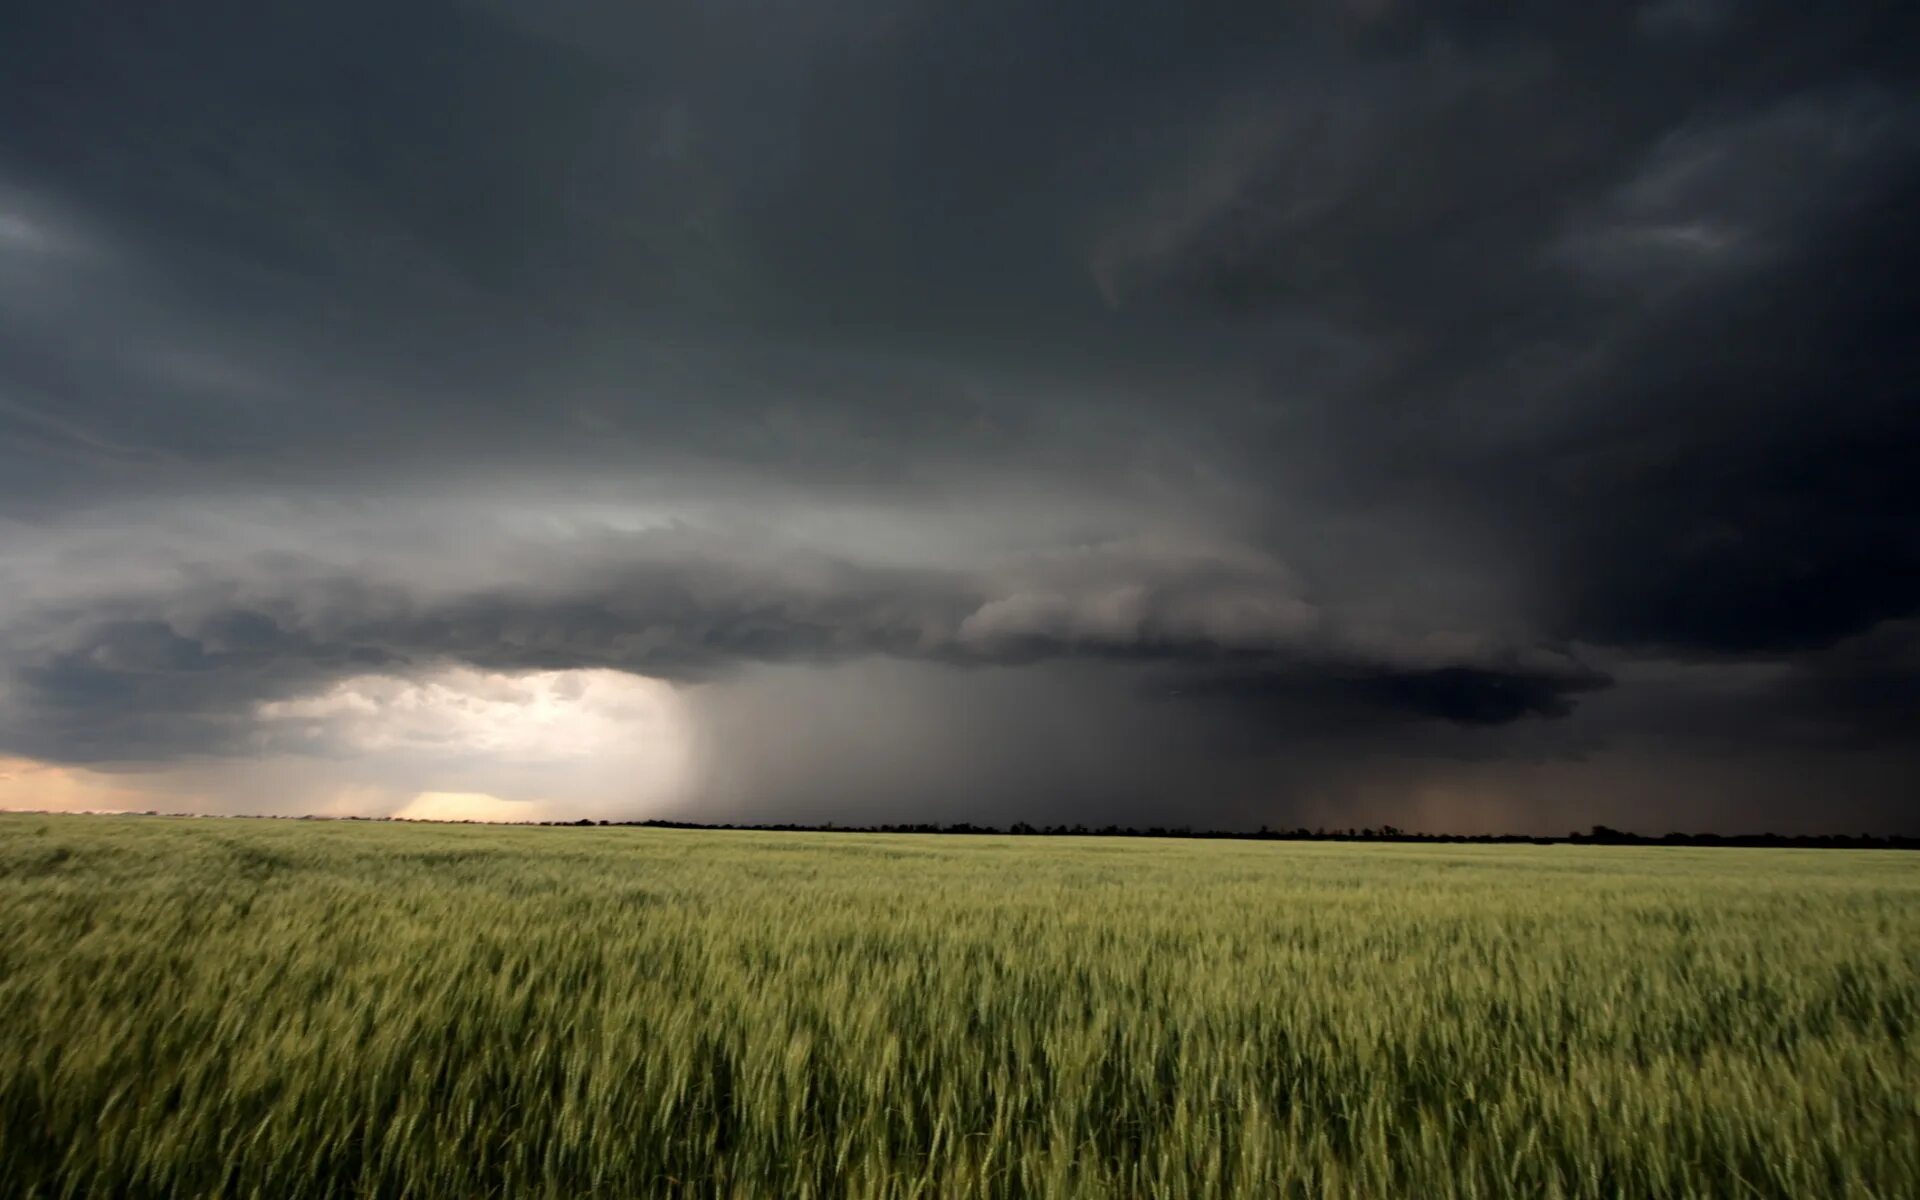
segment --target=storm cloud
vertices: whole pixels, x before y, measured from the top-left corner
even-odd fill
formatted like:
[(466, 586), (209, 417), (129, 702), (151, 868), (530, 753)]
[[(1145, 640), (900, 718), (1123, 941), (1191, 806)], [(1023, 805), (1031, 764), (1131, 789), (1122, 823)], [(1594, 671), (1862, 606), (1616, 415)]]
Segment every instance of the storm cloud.
[[(1299, 4), (616, 3), (133, 4), (13, 4), (0, 19), (0, 745), (24, 781), (71, 769), (220, 810), (443, 811), (418, 796), (486, 795), (515, 813), (895, 820), (1010, 819), (1550, 829), (1582, 824), (1910, 829), (1920, 713), (1920, 351), (1913, 350), (1920, 248), (1920, 19), (1899, 6), (1687, 0), (1609, 7), (1329, 0)], [(504, 733), (517, 710), (567, 748), (591, 773)]]

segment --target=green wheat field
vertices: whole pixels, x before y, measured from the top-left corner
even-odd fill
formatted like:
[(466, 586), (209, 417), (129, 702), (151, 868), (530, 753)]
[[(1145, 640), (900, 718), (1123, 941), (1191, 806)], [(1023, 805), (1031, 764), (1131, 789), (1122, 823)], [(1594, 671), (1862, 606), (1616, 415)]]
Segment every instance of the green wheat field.
[(1915, 1197), (1920, 1185), (1920, 855), (1850, 851), (1391, 845), (807, 834), (40, 816), (0, 814), (0, 1192), (9, 1197), (1234, 1197)]

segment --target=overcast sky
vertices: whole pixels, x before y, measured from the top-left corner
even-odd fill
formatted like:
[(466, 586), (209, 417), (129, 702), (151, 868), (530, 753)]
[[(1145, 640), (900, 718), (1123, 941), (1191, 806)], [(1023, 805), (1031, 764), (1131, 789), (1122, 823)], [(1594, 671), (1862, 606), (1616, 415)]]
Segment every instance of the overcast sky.
[(1561, 832), (1599, 822), (1645, 829), (1920, 830), (1920, 6), (1766, 0), (1143, 3), (1132, 0), (332, 0), (14, 1), (0, 4), (0, 806), (466, 816), (1321, 825)]

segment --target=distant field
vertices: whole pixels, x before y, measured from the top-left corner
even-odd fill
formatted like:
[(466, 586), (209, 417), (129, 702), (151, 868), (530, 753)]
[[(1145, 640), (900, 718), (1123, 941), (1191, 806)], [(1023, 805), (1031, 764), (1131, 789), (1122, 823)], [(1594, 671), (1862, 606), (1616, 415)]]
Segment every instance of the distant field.
[(0, 815), (0, 1193), (11, 1196), (767, 1197), (1920, 1196), (1920, 855), (1889, 852), (1295, 844), (459, 827)]

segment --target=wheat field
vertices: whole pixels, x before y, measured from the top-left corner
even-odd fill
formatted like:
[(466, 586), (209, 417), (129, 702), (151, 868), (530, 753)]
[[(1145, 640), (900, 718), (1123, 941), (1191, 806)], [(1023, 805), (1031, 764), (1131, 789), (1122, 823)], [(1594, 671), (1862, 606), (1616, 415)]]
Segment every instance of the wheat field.
[(44, 816), (0, 815), (0, 1191), (10, 1197), (1392, 1197), (1920, 1196), (1920, 856), (1888, 852), (1513, 846), (1487, 847), (807, 834)]

